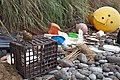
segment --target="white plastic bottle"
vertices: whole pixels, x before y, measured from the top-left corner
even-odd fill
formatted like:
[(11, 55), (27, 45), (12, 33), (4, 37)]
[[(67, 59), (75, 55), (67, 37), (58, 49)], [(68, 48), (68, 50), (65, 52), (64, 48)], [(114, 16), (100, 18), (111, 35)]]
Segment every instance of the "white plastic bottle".
[(83, 32), (80, 28), (78, 32), (79, 34), (78, 35), (78, 39), (77, 44), (83, 44), (84, 39), (83, 38)]

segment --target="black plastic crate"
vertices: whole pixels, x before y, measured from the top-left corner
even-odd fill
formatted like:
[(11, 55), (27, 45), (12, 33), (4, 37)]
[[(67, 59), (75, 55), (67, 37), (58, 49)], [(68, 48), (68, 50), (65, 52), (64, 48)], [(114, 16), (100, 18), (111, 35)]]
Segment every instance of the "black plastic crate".
[(32, 79), (36, 77), (41, 76), (45, 74), (54, 69), (56, 69), (57, 63), (57, 50), (58, 46), (57, 42), (42, 36), (34, 36), (32, 41), (25, 41), (19, 42), (15, 41), (10, 43), (11, 57), (11, 63), (14, 64), (19, 73), (24, 77), (22, 78), (28, 79)]

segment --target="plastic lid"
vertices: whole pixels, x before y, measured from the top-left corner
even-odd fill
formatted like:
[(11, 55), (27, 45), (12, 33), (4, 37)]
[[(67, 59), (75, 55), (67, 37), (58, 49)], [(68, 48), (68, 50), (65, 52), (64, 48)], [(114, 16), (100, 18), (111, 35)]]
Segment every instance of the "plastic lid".
[(66, 39), (62, 36), (53, 36), (51, 37), (54, 41), (55, 39), (58, 43), (58, 45), (61, 45), (65, 40)]
[(71, 32), (69, 32), (68, 35), (69, 37), (74, 38), (78, 38), (78, 34)]

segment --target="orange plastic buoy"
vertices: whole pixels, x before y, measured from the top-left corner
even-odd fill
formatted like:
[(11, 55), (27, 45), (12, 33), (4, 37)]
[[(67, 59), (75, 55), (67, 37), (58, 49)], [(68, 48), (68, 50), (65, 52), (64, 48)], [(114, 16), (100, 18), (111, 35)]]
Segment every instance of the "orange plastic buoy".
[(57, 24), (53, 23), (51, 23), (49, 28), (48, 33), (51, 34), (58, 35), (58, 30), (59, 32), (60, 28)]
[(93, 24), (96, 29), (99, 30), (103, 30), (105, 32), (113, 32), (118, 29), (118, 28), (120, 25), (120, 16), (119, 12), (115, 9), (111, 7), (107, 6), (103, 7), (102, 7), (98, 9), (91, 15), (90, 15), (89, 19), (90, 17), (89, 21), (90, 19), (91, 24)]

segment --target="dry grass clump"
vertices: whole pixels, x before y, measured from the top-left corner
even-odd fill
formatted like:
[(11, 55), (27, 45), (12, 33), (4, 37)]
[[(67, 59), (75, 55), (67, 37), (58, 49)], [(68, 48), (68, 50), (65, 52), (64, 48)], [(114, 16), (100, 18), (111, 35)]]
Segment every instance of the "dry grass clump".
[(2, 21), (7, 28), (10, 32), (14, 31), (18, 31), (24, 28), (23, 27), (23, 26), (28, 28), (31, 27), (37, 27), (37, 29), (39, 29), (43, 31), (46, 31), (46, 29), (52, 21), (58, 24), (62, 29), (70, 27), (77, 23), (82, 22), (86, 23), (87, 21), (87, 17), (86, 17), (89, 13), (94, 11), (98, 8), (104, 6), (111, 6), (115, 8), (119, 11), (120, 11), (120, 0), (1, 0), (0, 3), (0, 16), (2, 20)]
[(65, 28), (71, 26), (77, 22), (85, 22), (86, 20), (86, 15), (88, 14), (89, 8), (88, 0), (2, 0), (1, 3), (2, 9), (1, 7), (0, 11), (2, 11), (1, 16), (2, 16), (2, 20), (4, 24), (10, 32), (14, 31), (18, 31), (24, 27), (22, 26), (29, 27), (38, 27), (39, 29), (46, 30), (45, 28), (49, 26), (50, 22), (54, 22), (58, 24), (61, 28)]

